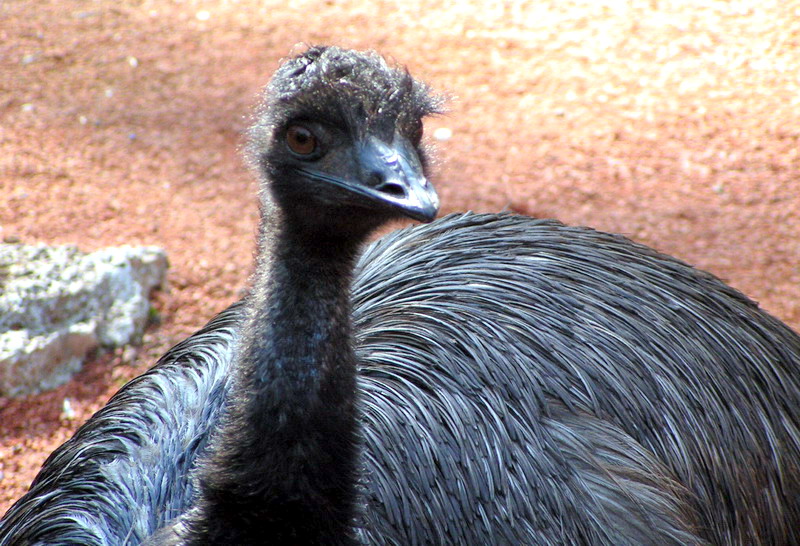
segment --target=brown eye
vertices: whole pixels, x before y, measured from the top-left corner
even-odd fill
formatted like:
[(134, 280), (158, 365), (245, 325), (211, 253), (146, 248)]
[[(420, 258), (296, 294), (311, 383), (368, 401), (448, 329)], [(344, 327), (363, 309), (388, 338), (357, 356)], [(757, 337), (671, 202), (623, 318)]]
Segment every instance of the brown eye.
[(291, 125), (286, 132), (286, 138), (287, 144), (291, 151), (296, 154), (306, 156), (314, 153), (317, 149), (317, 140), (313, 133), (305, 127), (297, 125)]

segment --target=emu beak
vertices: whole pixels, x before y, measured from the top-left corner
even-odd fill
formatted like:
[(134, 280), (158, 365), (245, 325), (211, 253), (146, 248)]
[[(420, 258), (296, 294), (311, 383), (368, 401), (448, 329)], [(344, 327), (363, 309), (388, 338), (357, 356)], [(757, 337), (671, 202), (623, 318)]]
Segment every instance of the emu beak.
[(363, 141), (358, 152), (358, 160), (363, 173), (361, 190), (363, 194), (383, 203), (405, 215), (419, 221), (430, 222), (435, 218), (439, 208), (439, 199), (435, 190), (426, 178), (414, 147), (403, 137), (396, 135), (393, 144), (389, 145), (372, 136)]

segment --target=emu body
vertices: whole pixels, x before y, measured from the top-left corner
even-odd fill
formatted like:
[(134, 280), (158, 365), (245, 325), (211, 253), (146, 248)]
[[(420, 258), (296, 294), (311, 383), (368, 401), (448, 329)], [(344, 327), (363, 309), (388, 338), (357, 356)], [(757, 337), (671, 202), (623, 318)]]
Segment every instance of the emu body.
[[(527, 541), (532, 544), (557, 544), (576, 537), (589, 544), (621, 544), (632, 516), (626, 510), (653, 508), (638, 497), (649, 499), (668, 526), (683, 520), (684, 544), (793, 544), (797, 538), (800, 445), (797, 366), (800, 361), (800, 340), (795, 333), (718, 279), (617, 236), (524, 217), (468, 214), (446, 217), (432, 224), (398, 231), (369, 246), (359, 260), (352, 291), (363, 443), (362, 510), (355, 527), (366, 542), (400, 544)], [(168, 353), (156, 367), (124, 388), (67, 443), (52, 454), (28, 494), (11, 509), (0, 525), (0, 544), (36, 543), (135, 544), (188, 509), (195, 487), (188, 471), (203, 452), (230, 389), (230, 348), (238, 336), (243, 307), (236, 303), (195, 335)], [(172, 426), (151, 426), (162, 419), (173, 419)], [(584, 511), (601, 514), (594, 524)], [(647, 523), (653, 512), (633, 517)]]
[[(414, 138), (416, 122), (431, 109), (414, 82), (371, 56), (315, 48), (284, 66), (267, 92), (281, 99), (262, 109), (250, 150), (265, 183), (260, 265), (251, 292), (129, 384), (49, 458), (28, 492), (0, 521), (0, 545), (39, 543), (121, 544), (180, 543), (241, 539), (246, 542), (408, 544), (800, 544), (800, 336), (715, 277), (619, 236), (520, 216), (467, 213), (390, 233), (356, 257), (357, 244), (373, 228), (396, 214), (426, 216), (409, 199), (398, 205), (402, 188), (363, 169), (365, 158), (388, 157), (371, 136), (420, 161), (397, 173), (425, 169), (424, 153)], [(302, 118), (313, 134), (328, 135), (340, 159), (319, 163), (289, 155), (274, 139), (298, 136), (285, 128)], [(341, 188), (339, 179), (362, 181), (358, 189)]]

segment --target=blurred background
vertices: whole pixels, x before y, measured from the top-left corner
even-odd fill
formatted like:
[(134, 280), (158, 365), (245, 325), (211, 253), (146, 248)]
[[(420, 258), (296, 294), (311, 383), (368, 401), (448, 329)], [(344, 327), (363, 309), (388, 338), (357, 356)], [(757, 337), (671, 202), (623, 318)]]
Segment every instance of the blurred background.
[[(75, 243), (87, 251), (118, 244), (159, 245), (170, 257), (169, 288), (154, 297), (160, 322), (149, 329), (142, 346), (99, 355), (70, 383), (54, 391), (20, 400), (0, 399), (0, 515), (27, 487), (44, 459), (124, 383), (153, 364), (163, 352), (238, 298), (251, 270), (257, 215), (255, 182), (237, 154), (250, 110), (279, 60), (311, 44), (333, 44), (362, 49), (376, 49), (449, 97), (448, 113), (426, 124), (426, 139), (435, 152), (434, 179), (442, 197), (443, 212), (508, 210), (621, 233), (719, 275), (797, 330), (800, 321), (800, 3), (794, 0), (687, 0), (387, 1), (1, 0), (0, 5), (0, 239), (9, 242)], [(62, 411), (66, 397), (75, 413)]]

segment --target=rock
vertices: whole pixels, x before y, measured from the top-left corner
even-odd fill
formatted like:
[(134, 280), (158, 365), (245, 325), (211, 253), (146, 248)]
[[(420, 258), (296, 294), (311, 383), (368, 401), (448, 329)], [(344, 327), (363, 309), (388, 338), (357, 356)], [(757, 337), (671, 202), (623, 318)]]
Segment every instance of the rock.
[(87, 354), (98, 346), (115, 347), (140, 341), (150, 310), (149, 297), (151, 290), (162, 285), (166, 276), (167, 260), (164, 250), (156, 247), (120, 247), (104, 249), (90, 254), (83, 253), (73, 246), (49, 247), (42, 245), (0, 244), (0, 395), (19, 396), (35, 393), (63, 384), (80, 368)]

